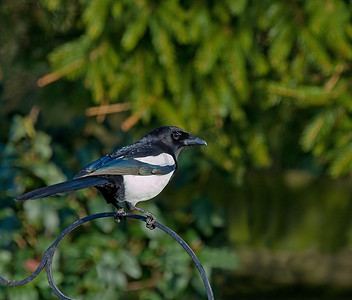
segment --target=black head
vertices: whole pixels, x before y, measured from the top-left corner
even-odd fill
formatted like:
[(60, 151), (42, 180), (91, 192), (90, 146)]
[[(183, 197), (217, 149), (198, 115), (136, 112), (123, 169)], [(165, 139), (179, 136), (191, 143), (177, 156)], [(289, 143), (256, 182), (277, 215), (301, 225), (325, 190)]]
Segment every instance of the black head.
[(188, 133), (180, 128), (173, 126), (164, 126), (156, 129), (151, 132), (145, 136), (142, 140), (146, 139), (155, 141), (156, 143), (160, 144), (167, 149), (177, 157), (181, 150), (186, 147), (191, 146), (208, 145), (205, 141)]

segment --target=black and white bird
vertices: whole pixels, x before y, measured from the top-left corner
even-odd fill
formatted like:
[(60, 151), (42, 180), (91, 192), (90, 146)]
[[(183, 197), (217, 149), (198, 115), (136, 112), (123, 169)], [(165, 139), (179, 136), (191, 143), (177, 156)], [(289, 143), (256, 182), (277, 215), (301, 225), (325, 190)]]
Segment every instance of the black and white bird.
[(153, 230), (156, 219), (154, 215), (136, 206), (137, 202), (148, 200), (158, 195), (164, 188), (175, 174), (177, 167), (177, 162), (178, 156), (182, 149), (189, 146), (206, 145), (206, 142), (200, 138), (191, 135), (178, 127), (170, 126), (164, 126), (154, 130), (135, 143), (124, 147), (104, 156), (88, 165), (75, 175), (72, 180), (41, 188), (24, 194), (16, 198), (17, 201), (22, 201), (47, 197), (59, 194), (64, 194), (88, 187), (95, 187), (101, 192), (107, 202), (115, 206), (120, 213), (124, 210), (118, 204), (125, 201), (129, 210), (136, 210), (147, 215), (147, 227)]

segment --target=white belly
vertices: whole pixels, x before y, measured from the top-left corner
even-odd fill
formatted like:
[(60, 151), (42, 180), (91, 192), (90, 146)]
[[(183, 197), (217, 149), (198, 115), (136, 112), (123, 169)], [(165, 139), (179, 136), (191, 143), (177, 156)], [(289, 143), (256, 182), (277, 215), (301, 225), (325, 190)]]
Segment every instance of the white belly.
[(143, 201), (148, 200), (158, 195), (162, 191), (169, 181), (173, 175), (174, 171), (173, 171), (168, 174), (164, 175), (151, 175), (147, 176), (129, 175), (123, 175), (124, 182), (125, 188), (125, 201), (129, 202), (135, 206), (139, 201)]

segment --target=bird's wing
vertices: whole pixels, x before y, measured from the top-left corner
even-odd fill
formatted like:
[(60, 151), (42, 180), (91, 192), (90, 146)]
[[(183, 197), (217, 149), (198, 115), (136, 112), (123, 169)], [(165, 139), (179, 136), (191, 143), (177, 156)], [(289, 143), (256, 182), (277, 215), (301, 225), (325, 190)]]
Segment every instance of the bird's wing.
[(109, 155), (105, 155), (105, 156), (95, 161), (87, 166), (76, 175), (74, 179), (88, 176), (111, 175), (139, 175), (143, 176), (150, 175), (164, 175), (169, 173), (175, 170), (176, 165), (163, 165), (163, 166), (151, 164), (132, 158), (126, 158), (123, 156), (114, 158)]

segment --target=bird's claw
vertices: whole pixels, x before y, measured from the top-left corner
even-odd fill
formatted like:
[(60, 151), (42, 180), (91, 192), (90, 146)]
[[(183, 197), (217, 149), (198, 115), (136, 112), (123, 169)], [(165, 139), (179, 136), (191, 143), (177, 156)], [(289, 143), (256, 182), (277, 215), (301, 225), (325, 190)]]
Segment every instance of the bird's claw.
[(146, 221), (146, 227), (151, 230), (154, 230), (156, 227), (155, 222), (156, 224), (156, 220), (157, 221), (155, 216), (151, 215), (148, 215)]
[(125, 217), (124, 215), (126, 215), (126, 212), (125, 212), (123, 207), (119, 207), (117, 210), (116, 214), (114, 216), (115, 221), (118, 223), (120, 223), (122, 219), (126, 218)]
[(156, 227), (155, 222), (156, 224), (157, 220), (155, 216), (151, 213), (141, 208), (137, 207), (133, 205), (128, 202), (127, 203), (127, 208), (130, 210), (135, 210), (143, 214), (147, 217), (146, 220), (146, 227), (151, 230), (155, 229)]

